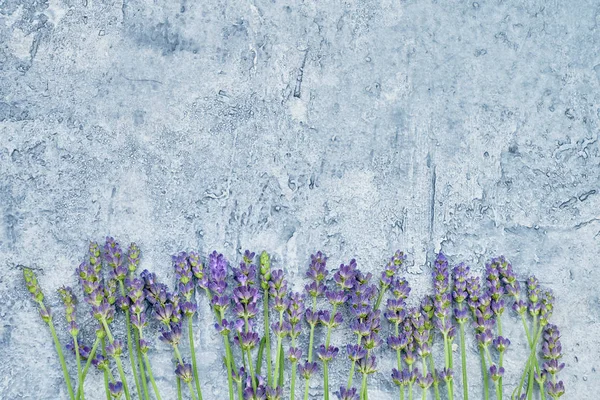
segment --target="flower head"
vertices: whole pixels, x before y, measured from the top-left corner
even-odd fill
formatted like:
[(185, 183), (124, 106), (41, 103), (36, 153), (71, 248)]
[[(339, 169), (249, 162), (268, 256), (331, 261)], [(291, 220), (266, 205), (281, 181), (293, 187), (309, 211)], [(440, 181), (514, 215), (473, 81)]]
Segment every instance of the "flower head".
[(178, 363), (175, 372), (178, 377), (183, 381), (189, 384), (192, 380), (193, 375), (192, 374), (192, 367), (190, 364), (184, 363), (185, 364)]
[(318, 371), (318, 364), (314, 362), (308, 362), (308, 361), (303, 364), (299, 364), (298, 369), (299, 374), (305, 379), (310, 379), (311, 376)]
[(322, 344), (317, 351), (317, 356), (324, 362), (328, 362), (330, 361), (337, 356), (339, 350), (337, 347), (331, 346), (326, 347)]
[(338, 399), (339, 400), (359, 400), (359, 396), (356, 388), (347, 388), (341, 385), (339, 391), (335, 393)]
[(109, 391), (112, 398), (120, 398), (123, 393), (123, 386), (122, 382), (118, 381), (113, 382), (109, 382), (108, 387), (109, 387)]

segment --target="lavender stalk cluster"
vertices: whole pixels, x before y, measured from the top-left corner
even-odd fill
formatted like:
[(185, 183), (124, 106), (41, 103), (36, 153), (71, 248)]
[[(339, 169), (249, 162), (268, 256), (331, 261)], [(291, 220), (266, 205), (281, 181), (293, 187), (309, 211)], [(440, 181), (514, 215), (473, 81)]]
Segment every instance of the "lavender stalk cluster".
[[(103, 246), (91, 242), (83, 262), (75, 270), (80, 287), (63, 287), (58, 290), (65, 309), (63, 325), (71, 339), (67, 346), (75, 360), (76, 376), (73, 380), (54, 326), (54, 320), (34, 271), (24, 268), (25, 283), (53, 337), (70, 400), (85, 400), (84, 382), (93, 365), (103, 377), (107, 399), (160, 399), (169, 382), (154, 380), (149, 354), (153, 348), (151, 341), (157, 338), (170, 350), (173, 362), (172, 376), (178, 399), (203, 400), (202, 386), (218, 386), (200, 373), (203, 360), (195, 354), (206, 342), (194, 329), (197, 324), (213, 326), (223, 339), (223, 367), (226, 372), (229, 400), (263, 400), (328, 398), (332, 392), (339, 400), (369, 400), (369, 377), (387, 378), (397, 386), (401, 400), (420, 394), (421, 398), (450, 399), (459, 394), (466, 400), (474, 381), (466, 367), (469, 354), (465, 345), (471, 325), (479, 353), (481, 384), (484, 400), (505, 398), (505, 374), (507, 357), (523, 357), (508, 351), (512, 343), (502, 332), (506, 319), (517, 315), (529, 346), (520, 379), (510, 397), (517, 399), (531, 399), (536, 393), (556, 400), (565, 394), (565, 384), (558, 377), (565, 366), (559, 328), (551, 322), (556, 298), (534, 277), (521, 280), (505, 257), (497, 257), (487, 263), (482, 277), (475, 275), (469, 266), (459, 262), (454, 267), (443, 253), (437, 254), (431, 266), (432, 293), (421, 298), (411, 298), (411, 288), (406, 273), (407, 255), (400, 251), (394, 253), (377, 279), (367, 270), (360, 271), (354, 258), (329, 272), (327, 258), (320, 250), (311, 256), (306, 275), (308, 280), (302, 293), (294, 292), (283, 268), (271, 268), (276, 262), (265, 251), (258, 257), (247, 249), (236, 267), (231, 268), (225, 256), (215, 251), (204, 258), (194, 251), (178, 253), (171, 258), (174, 275), (173, 291), (151, 271), (136, 272), (143, 262), (141, 249), (132, 242), (124, 252), (115, 238), (107, 237)], [(347, 381), (330, 383), (329, 367), (337, 361), (341, 351), (349, 360)], [(96, 322), (89, 342), (88, 327), (80, 328), (78, 315), (86, 307)], [(394, 364), (390, 374), (382, 373), (378, 364), (388, 357)], [(333, 344), (341, 337), (333, 332), (345, 332), (354, 338), (342, 346)], [(311, 388), (311, 377), (322, 371), (323, 383)], [(304, 393), (296, 393), (297, 375), (304, 379)], [(460, 365), (455, 366), (454, 349), (460, 349)], [(308, 347), (299, 337), (308, 334)], [(202, 313), (202, 301), (210, 312)], [(438, 350), (444, 357), (433, 357)], [(124, 322), (124, 329), (114, 327)], [(444, 386), (447, 394), (439, 393)]]

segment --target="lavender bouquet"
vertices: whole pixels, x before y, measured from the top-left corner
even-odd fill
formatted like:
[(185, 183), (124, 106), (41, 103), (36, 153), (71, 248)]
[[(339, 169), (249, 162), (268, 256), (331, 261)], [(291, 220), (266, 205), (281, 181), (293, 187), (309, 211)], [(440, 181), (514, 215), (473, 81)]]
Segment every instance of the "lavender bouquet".
[[(437, 254), (432, 266), (432, 294), (419, 299), (412, 298), (409, 282), (403, 274), (407, 256), (399, 250), (392, 256), (375, 283), (371, 272), (361, 271), (355, 259), (330, 271), (327, 266), (328, 259), (321, 251), (311, 255), (303, 293), (290, 291), (284, 268), (272, 269), (271, 259), (265, 251), (257, 258), (255, 252), (245, 251), (237, 267), (232, 267), (223, 254), (212, 252), (204, 262), (197, 252), (181, 252), (171, 258), (176, 278), (172, 290), (153, 273), (145, 270), (138, 274), (141, 257), (140, 249), (133, 243), (123, 252), (118, 242), (109, 237), (103, 246), (91, 243), (83, 261), (75, 270), (80, 287), (61, 287), (58, 292), (65, 308), (65, 319), (58, 327), (66, 329), (70, 340), (66, 347), (74, 359), (75, 370), (70, 370), (55, 328), (55, 322), (33, 269), (23, 268), (25, 283), (51, 333), (64, 377), (67, 396), (70, 400), (85, 399), (84, 385), (92, 365), (103, 376), (106, 399), (161, 399), (161, 389), (155, 380), (148, 354), (152, 349), (151, 340), (158, 338), (173, 355), (173, 383), (178, 399), (203, 400), (203, 386), (210, 385), (202, 375), (196, 352), (197, 337), (194, 331), (196, 324), (211, 324), (222, 337), (223, 365), (230, 400), (318, 398), (329, 399), (332, 393), (340, 400), (367, 400), (369, 377), (375, 374), (382, 375), (398, 387), (399, 399), (416, 397), (453, 400), (456, 395), (468, 400), (470, 381), (466, 337), (472, 332), (478, 348), (483, 398), (530, 400), (535, 397), (558, 399), (565, 393), (564, 383), (558, 377), (564, 366), (559, 330), (551, 321), (555, 300), (551, 292), (542, 288), (535, 277), (519, 280), (510, 263), (502, 256), (489, 261), (481, 278), (462, 262), (452, 267), (444, 254)], [(503, 322), (512, 317), (521, 323), (528, 348), (526, 355), (509, 352), (511, 342), (503, 333)], [(525, 360), (518, 384), (509, 391), (504, 381), (506, 357)], [(97, 325), (92, 334), (85, 335), (78, 325), (78, 312), (87, 308)], [(341, 382), (331, 382), (329, 371), (333, 363), (348, 370), (348, 378)], [(332, 332), (345, 330), (356, 338), (351, 343), (339, 343)], [(386, 373), (378, 368), (378, 360), (389, 358), (395, 363), (394, 369)], [(209, 315), (199, 315), (199, 301), (211, 306)], [(455, 365), (454, 347), (460, 350), (460, 373)], [(298, 374), (304, 381), (304, 391), (296, 391)], [(321, 372), (322, 382), (311, 379), (317, 372)]]

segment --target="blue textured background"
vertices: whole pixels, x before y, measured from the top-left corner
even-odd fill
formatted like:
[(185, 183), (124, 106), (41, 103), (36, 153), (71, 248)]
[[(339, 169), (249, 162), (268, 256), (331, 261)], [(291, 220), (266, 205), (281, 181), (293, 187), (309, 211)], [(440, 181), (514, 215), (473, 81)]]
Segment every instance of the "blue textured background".
[[(62, 317), (55, 290), (62, 284), (75, 284), (73, 270), (82, 258), (88, 240), (102, 240), (107, 233), (142, 246), (144, 268), (154, 269), (169, 282), (172, 276), (169, 254), (196, 248), (206, 253), (215, 247), (236, 262), (245, 248), (273, 251), (276, 266), (285, 267), (298, 290), (310, 253), (323, 248), (334, 266), (355, 256), (362, 268), (378, 271), (397, 247), (409, 253), (409, 277), (417, 296), (429, 291), (429, 265), (434, 251), (444, 250), (454, 262), (465, 261), (478, 270), (491, 255), (506, 254), (522, 277), (536, 272), (543, 284), (555, 291), (558, 300), (554, 321), (561, 326), (566, 368), (561, 375), (568, 389), (567, 399), (595, 399), (598, 380), (600, 312), (598, 258), (600, 254), (600, 157), (598, 137), (600, 114), (600, 6), (597, 1), (397, 1), (298, 2), (254, 0), (236, 1), (129, 1), (57, 0), (35, 1), (7, 0), (0, 2), (0, 360), (0, 399), (66, 399), (50, 337), (25, 291), (18, 263), (37, 267), (50, 303)], [(207, 399), (224, 399), (224, 370), (219, 362), (220, 343), (207, 318), (198, 331)], [(152, 355), (160, 387), (172, 398), (173, 381), (168, 349), (159, 342)], [(524, 341), (515, 324), (505, 382), (512, 387), (523, 362)], [(398, 394), (389, 384), (390, 357), (372, 381), (371, 399), (387, 399)], [(86, 385), (89, 399), (101, 399), (99, 375), (94, 373)], [(341, 382), (347, 362), (339, 361), (333, 372), (333, 383)], [(472, 346), (469, 358), (476, 378), (477, 358)], [(342, 345), (344, 335), (333, 338)]]

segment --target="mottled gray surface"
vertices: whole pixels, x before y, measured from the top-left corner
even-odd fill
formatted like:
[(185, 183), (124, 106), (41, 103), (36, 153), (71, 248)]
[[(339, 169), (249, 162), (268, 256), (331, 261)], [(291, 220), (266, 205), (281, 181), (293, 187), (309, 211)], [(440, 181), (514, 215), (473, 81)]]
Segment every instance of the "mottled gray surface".
[[(600, 7), (594, 0), (560, 1), (349, 1), (345, 2), (185, 1), (6, 0), (0, 3), (0, 268), (0, 399), (63, 399), (67, 397), (50, 337), (25, 291), (18, 263), (37, 267), (50, 304), (60, 310), (55, 291), (62, 284), (75, 284), (73, 270), (82, 258), (87, 241), (114, 235), (124, 243), (135, 239), (143, 250), (143, 267), (155, 269), (166, 281), (172, 279), (169, 255), (183, 249), (220, 250), (236, 261), (244, 248), (273, 251), (276, 265), (287, 268), (297, 290), (310, 253), (320, 248), (330, 255), (332, 267), (355, 256), (362, 267), (378, 271), (396, 247), (409, 252), (409, 278), (418, 296), (429, 290), (429, 262), (435, 250), (443, 249), (455, 262), (463, 260), (478, 270), (491, 255), (506, 254), (522, 277), (535, 272), (558, 299), (554, 321), (562, 327), (566, 369), (561, 375), (569, 391), (567, 399), (595, 399), (598, 386), (600, 312), (598, 259), (600, 238), (600, 155), (598, 137), (600, 118)], [(199, 348), (207, 399), (225, 399), (224, 371), (220, 364), (221, 342), (203, 316)], [(158, 380), (167, 400), (175, 398), (168, 349), (160, 342), (152, 356)], [(520, 329), (508, 327), (514, 346), (508, 357), (507, 385), (514, 386), (525, 346)], [(387, 378), (394, 359), (388, 355), (372, 382), (371, 399), (387, 399), (397, 395)], [(86, 384), (89, 399), (101, 399), (101, 380), (95, 372)], [(338, 361), (333, 372), (335, 385), (345, 379), (346, 361)], [(477, 358), (471, 347), (472, 391), (477, 391)], [(62, 326), (62, 311), (58, 311), (56, 323)]]

